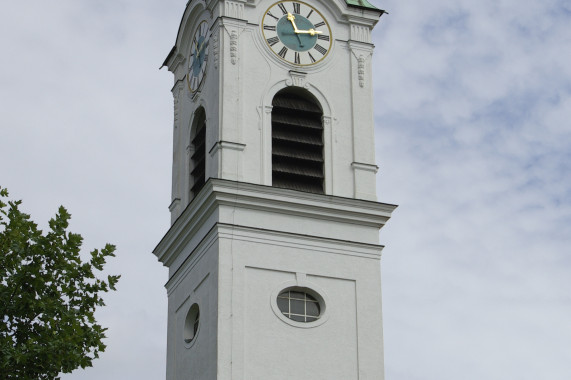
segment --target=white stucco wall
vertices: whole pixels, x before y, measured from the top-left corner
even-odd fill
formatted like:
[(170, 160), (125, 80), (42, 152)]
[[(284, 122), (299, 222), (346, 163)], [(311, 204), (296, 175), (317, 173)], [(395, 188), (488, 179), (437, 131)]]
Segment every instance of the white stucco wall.
[[(172, 202), (170, 206), (172, 226), (154, 252), (162, 263), (169, 268), (170, 281), (166, 284), (169, 299), (167, 380), (227, 380), (338, 379), (383, 380), (383, 364), (379, 229), (387, 222), (395, 206), (376, 202), (373, 109), (371, 73), (372, 51), (370, 33), (378, 19), (378, 13), (347, 7), (344, 0), (306, 0), (320, 10), (331, 26), (333, 41), (331, 51), (321, 63), (308, 67), (295, 67), (282, 61), (268, 48), (260, 29), (263, 14), (275, 0), (193, 1), (187, 4), (174, 50), (165, 63), (174, 75), (174, 114)], [(325, 196), (271, 187), (271, 107), (273, 95), (291, 85), (310, 91), (323, 108)], [(321, 296), (326, 310), (318, 322), (306, 325), (291, 323), (276, 309), (276, 295), (289, 285), (312, 289)], [(202, 88), (194, 95), (185, 82), (192, 35), (196, 24), (206, 19), (211, 26), (207, 74)], [(195, 112), (201, 106), (206, 112), (206, 177), (210, 180), (196, 197), (190, 193), (191, 149), (190, 144)], [(183, 341), (184, 322), (189, 309), (195, 302), (200, 306), (200, 326), (196, 338), (189, 344)]]
[[(321, 11), (331, 26), (333, 43), (327, 58), (313, 66), (296, 67), (281, 60), (269, 49), (261, 32), (260, 24), (265, 11), (275, 1), (211, 1), (206, 3), (194, 0), (185, 13), (177, 41), (177, 50), (169, 62), (169, 69), (174, 72), (175, 130), (173, 176), (173, 222), (190, 201), (189, 148), (193, 115), (198, 107), (205, 107), (207, 118), (207, 177), (228, 179), (267, 185), (271, 185), (271, 104), (273, 96), (280, 90), (289, 86), (301, 87), (313, 94), (322, 106), (324, 115), (325, 194), (376, 200), (373, 110), (371, 67), (373, 47), (369, 34), (378, 19), (378, 14), (342, 6), (344, 1), (308, 1)], [(190, 36), (194, 26), (204, 18), (212, 25), (206, 78), (201, 89), (193, 96), (185, 82), (190, 51)]]
[[(194, 203), (188, 207), (155, 249), (155, 255), (169, 268), (171, 277), (167, 285), (169, 300), (168, 379), (281, 379), (310, 374), (312, 379), (383, 379), (383, 367), (380, 262), (382, 246), (378, 245), (378, 230), (386, 223), (395, 206), (370, 201), (301, 193), (290, 190), (223, 180), (210, 180)], [(325, 312), (317, 323), (306, 325), (288, 322), (276, 309), (275, 300), (280, 291), (293, 286), (311, 289), (324, 300)], [(187, 311), (195, 301), (201, 308), (201, 326), (195, 343), (189, 347), (183, 343), (183, 326)]]

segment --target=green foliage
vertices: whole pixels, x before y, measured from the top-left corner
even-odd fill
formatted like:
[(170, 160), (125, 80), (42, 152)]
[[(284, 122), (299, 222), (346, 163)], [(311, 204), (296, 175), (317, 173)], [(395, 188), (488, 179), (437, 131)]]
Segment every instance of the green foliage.
[(19, 211), (20, 201), (7, 201), (8, 190), (0, 188), (0, 310), (2, 317), (0, 321), (0, 379), (34, 380), (39, 379), (57, 379), (58, 373), (67, 373), (79, 367), (90, 367), (93, 361), (106, 347), (103, 341), (106, 329), (95, 322), (94, 313), (98, 306), (105, 306), (101, 294), (114, 289), (120, 276), (109, 276), (105, 279), (99, 279), (94, 271), (102, 271), (107, 258), (114, 255), (115, 246), (108, 244), (101, 250), (92, 250), (89, 262), (82, 262), (80, 255), (82, 236), (67, 231), (70, 215), (64, 207), (60, 207), (55, 217), (49, 221), (50, 231), (45, 235), (28, 215)]

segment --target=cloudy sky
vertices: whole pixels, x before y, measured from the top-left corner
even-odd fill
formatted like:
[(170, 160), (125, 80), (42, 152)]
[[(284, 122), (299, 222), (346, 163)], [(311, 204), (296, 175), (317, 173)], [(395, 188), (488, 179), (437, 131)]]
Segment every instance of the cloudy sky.
[[(374, 31), (375, 55), (374, 62), (379, 200), (401, 205), (381, 234), (383, 244), (383, 285), (386, 379), (415, 380), (568, 379), (571, 372), (571, 117), (571, 3), (567, 0), (448, 0), (420, 1), (372, 0), (375, 5), (388, 11)], [(118, 246), (118, 257), (108, 264), (109, 272), (122, 274), (118, 292), (107, 296), (107, 306), (98, 313), (100, 323), (109, 327), (106, 351), (92, 368), (63, 376), (63, 380), (126, 379), (164, 379), (166, 335), (166, 271), (150, 252), (169, 227), (170, 179), (172, 143), (172, 74), (158, 68), (173, 44), (186, 0), (50, 0), (4, 1), (0, 15), (0, 185), (9, 189), (13, 198), (24, 199), (24, 207), (42, 227), (62, 203), (73, 214), (71, 229), (84, 235), (86, 252), (110, 242)]]

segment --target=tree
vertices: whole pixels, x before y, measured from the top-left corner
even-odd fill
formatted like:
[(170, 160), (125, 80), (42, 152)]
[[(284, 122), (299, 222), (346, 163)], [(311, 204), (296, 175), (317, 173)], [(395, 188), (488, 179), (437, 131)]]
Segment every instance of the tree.
[(114, 256), (115, 246), (108, 244), (101, 250), (92, 250), (89, 261), (83, 262), (79, 256), (83, 238), (79, 235), (67, 231), (70, 215), (64, 207), (60, 207), (55, 217), (48, 222), (50, 231), (44, 234), (28, 215), (18, 210), (22, 201), (8, 201), (8, 191), (0, 187), (0, 312), (2, 316), (0, 323), (0, 379), (34, 380), (39, 379), (58, 379), (58, 374), (71, 372), (75, 369), (92, 366), (92, 362), (106, 347), (103, 341), (106, 329), (97, 324), (94, 315), (96, 308), (104, 305), (102, 294), (111, 290), (116, 290), (115, 286), (120, 276), (111, 275), (104, 279), (96, 278), (96, 272), (102, 271), (108, 257)]

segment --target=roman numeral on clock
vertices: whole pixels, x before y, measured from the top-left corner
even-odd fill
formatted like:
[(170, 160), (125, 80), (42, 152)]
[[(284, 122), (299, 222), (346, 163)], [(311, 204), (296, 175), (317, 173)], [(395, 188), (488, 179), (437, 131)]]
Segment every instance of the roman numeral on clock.
[(310, 52), (308, 52), (309, 57), (312, 63), (315, 63), (316, 61), (316, 59), (312, 56)]
[[(301, 0), (274, 0), (274, 4), (265, 11), (263, 22), (258, 27), (274, 54), (289, 64), (296, 67), (313, 65), (322, 61), (328, 54), (332, 46), (333, 38), (329, 25), (326, 20), (317, 9)], [(207, 53), (207, 43), (203, 54)], [(198, 86), (202, 83), (199, 77)], [(293, 29), (299, 29), (295, 34)], [(208, 28), (206, 34), (211, 33)]]
[(279, 42), (279, 38), (277, 36), (273, 36), (275, 37), (272, 37), (268, 39), (267, 40), (268, 44), (271, 46), (272, 46)]
[(300, 3), (295, 3), (294, 1), (293, 6), (293, 8), (294, 12), (292, 13), (300, 14)]
[(279, 18), (275, 16), (270, 12), (268, 12), (267, 15), (273, 18), (277, 21), (279, 20)]
[(288, 51), (288, 48), (284, 46), (280, 51), (278, 54), (278, 55), (284, 59), (285, 59), (285, 57)]
[(325, 55), (327, 53), (327, 49), (326, 49), (320, 45), (318, 44), (317, 43), (314, 47), (314, 49), (321, 53), (323, 55)]
[(283, 3), (279, 3), (278, 6), (281, 10), (282, 10), (283, 14), (287, 14), (288, 13), (286, 9), (284, 4)]

